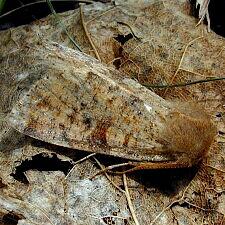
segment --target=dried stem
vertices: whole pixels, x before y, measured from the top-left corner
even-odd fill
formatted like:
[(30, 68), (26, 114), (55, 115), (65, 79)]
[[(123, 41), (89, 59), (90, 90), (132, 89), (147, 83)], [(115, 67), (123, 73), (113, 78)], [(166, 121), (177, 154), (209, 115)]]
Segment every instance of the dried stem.
[(126, 175), (124, 173), (123, 176), (123, 181), (124, 183), (125, 193), (127, 200), (130, 211), (132, 216), (135, 223), (135, 225), (140, 225), (140, 224), (136, 216), (135, 211), (133, 207), (133, 206), (130, 196), (127, 183)]
[(132, 165), (129, 163), (120, 163), (122, 164), (117, 164), (106, 167), (100, 171), (98, 172), (89, 179), (92, 179), (96, 176), (111, 170), (117, 168), (125, 166)]
[(103, 171), (105, 172), (104, 173), (106, 177), (114, 187), (120, 191), (120, 192), (125, 193), (125, 191), (121, 189), (118, 185), (116, 185), (114, 181), (111, 180), (109, 176), (106, 172), (106, 171), (103, 170), (106, 168), (94, 157), (93, 157), (96, 162), (101, 169)]
[(220, 169), (213, 166), (207, 164), (206, 166), (217, 171), (225, 174), (225, 170)]
[(87, 25), (97, 19), (101, 17), (111, 11), (116, 9), (116, 6), (113, 6), (113, 7), (105, 11), (99, 15), (93, 18), (86, 22), (86, 26)]
[[(189, 46), (199, 39), (203, 38), (203, 36), (199, 36), (201, 37), (198, 37), (189, 42), (185, 47), (184, 51), (181, 58), (177, 69), (175, 73), (171, 79), (170, 82), (170, 84), (173, 82), (179, 71), (181, 67), (182, 63), (184, 59), (184, 57), (186, 53)], [(167, 90), (167, 88), (164, 93), (164, 95), (166, 94)]]
[(97, 59), (101, 62), (101, 59), (96, 47), (93, 41), (92, 40), (90, 35), (87, 29), (87, 28), (86, 24), (84, 20), (83, 7), (83, 3), (81, 3), (80, 6), (80, 15), (83, 28), (85, 33), (87, 37), (89, 42), (91, 45), (93, 49)]
[(96, 155), (96, 153), (91, 153), (93, 154), (90, 154), (87, 156), (75, 162), (72, 168), (68, 173), (65, 178), (66, 179), (67, 179), (74, 169), (76, 165), (90, 158), (91, 157)]
[(174, 204), (178, 203), (183, 200), (185, 196), (184, 196), (189, 187), (191, 183), (189, 183), (189, 184), (185, 189), (182, 194), (182, 195), (179, 199), (175, 200), (169, 204), (155, 217), (149, 225), (153, 225), (161, 216), (164, 212), (171, 208)]
[(46, 0), (49, 7), (52, 13), (56, 19), (57, 20), (59, 21), (61, 25), (64, 30), (64, 31), (70, 40), (78, 50), (82, 52), (81, 48), (80, 47), (76, 42), (71, 36), (68, 32), (65, 26), (61, 21), (58, 16), (58, 15), (54, 9), (52, 4), (51, 1), (52, 0)]
[(51, 220), (47, 214), (44, 209), (43, 209), (38, 206), (26, 201), (25, 203), (29, 204), (30, 206), (39, 210), (50, 223), (51, 225), (55, 225)]
[(135, 33), (133, 30), (132, 26), (130, 24), (123, 22), (116, 22), (122, 25), (124, 25), (128, 27), (130, 29), (131, 33), (133, 36), (134, 37), (139, 40), (140, 40), (140, 39)]
[(211, 78), (207, 79), (194, 81), (185, 83), (168, 84), (164, 85), (155, 85), (147, 84), (143, 83), (142, 85), (146, 86), (148, 88), (168, 88), (183, 87), (192, 85), (197, 84), (205, 83), (209, 82), (213, 82), (218, 81), (225, 80), (225, 77), (214, 77), (216, 78)]

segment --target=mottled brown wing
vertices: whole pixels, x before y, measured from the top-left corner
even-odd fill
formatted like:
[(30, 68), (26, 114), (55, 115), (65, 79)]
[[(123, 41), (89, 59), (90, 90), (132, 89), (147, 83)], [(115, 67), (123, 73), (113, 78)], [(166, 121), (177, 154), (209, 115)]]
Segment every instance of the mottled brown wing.
[[(165, 160), (166, 156), (161, 149), (161, 145), (158, 141), (158, 134), (169, 109), (169, 105), (166, 101), (133, 80), (121, 75), (117, 71), (107, 67), (87, 56), (77, 52), (73, 60), (73, 66), (63, 66), (63, 62), (53, 64), (52, 69), (54, 72), (38, 81), (31, 89), (18, 103), (13, 109), (9, 116), (10, 123), (14, 128), (27, 135), (50, 143), (71, 148), (112, 155), (134, 160), (149, 161)], [(66, 59), (67, 56), (62, 54)]]

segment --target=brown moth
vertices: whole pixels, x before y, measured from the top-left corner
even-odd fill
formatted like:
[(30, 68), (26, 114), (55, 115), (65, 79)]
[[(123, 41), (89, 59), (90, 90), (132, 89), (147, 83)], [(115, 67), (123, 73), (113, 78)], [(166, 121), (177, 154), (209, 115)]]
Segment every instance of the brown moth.
[(200, 108), (193, 105), (184, 104), (180, 105), (168, 102), (135, 81), (114, 69), (106, 66), (89, 56), (74, 50), (54, 44), (41, 46), (47, 54), (42, 63), (49, 66), (45, 76), (35, 83), (28, 93), (24, 96), (12, 110), (8, 117), (11, 126), (23, 133), (40, 140), (61, 146), (125, 158), (136, 162), (139, 169), (146, 168), (151, 169), (189, 167), (199, 162), (209, 149), (215, 135), (215, 128), (207, 114)]

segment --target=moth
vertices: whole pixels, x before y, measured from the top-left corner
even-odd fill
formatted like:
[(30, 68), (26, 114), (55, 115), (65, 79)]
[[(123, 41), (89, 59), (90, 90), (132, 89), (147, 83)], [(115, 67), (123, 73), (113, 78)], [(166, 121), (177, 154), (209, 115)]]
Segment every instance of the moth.
[(45, 65), (46, 69), (42, 78), (35, 83), (32, 87), (16, 104), (8, 116), (8, 120), (11, 126), (24, 134), (49, 143), (70, 148), (76, 151), (76, 149), (124, 158), (134, 162), (137, 169), (150, 169), (191, 167), (200, 161), (206, 154), (215, 136), (215, 128), (208, 115), (200, 108), (190, 104), (168, 102), (134, 80), (119, 72), (115, 69), (105, 65), (85, 54), (56, 44), (46, 44), (35, 49), (35, 54), (39, 55), (44, 52), (46, 56), (38, 62)]

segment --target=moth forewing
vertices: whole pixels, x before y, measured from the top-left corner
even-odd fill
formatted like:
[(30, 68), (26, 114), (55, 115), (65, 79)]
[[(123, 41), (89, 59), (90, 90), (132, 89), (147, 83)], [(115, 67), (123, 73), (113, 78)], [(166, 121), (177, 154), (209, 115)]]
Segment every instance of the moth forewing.
[[(48, 74), (38, 81), (23, 98), (19, 100), (18, 104), (13, 108), (8, 118), (11, 125), (16, 129), (25, 134), (50, 143), (71, 148), (116, 156), (137, 161), (150, 162), (167, 162), (174, 166), (174, 164), (186, 166), (191, 166), (201, 154), (195, 154), (194, 159), (189, 156), (189, 152), (196, 151), (203, 153), (208, 149), (213, 139), (214, 133), (214, 129), (212, 124), (209, 119), (199, 117), (184, 110), (181, 112), (175, 106), (144, 87), (137, 82), (129, 78), (115, 70), (102, 64), (90, 57), (77, 51), (54, 45), (50, 46), (43, 46), (48, 53), (51, 54), (51, 58), (43, 59), (43, 63), (49, 65)], [(193, 138), (198, 132), (202, 139), (203, 144), (195, 143), (199, 140), (189, 140), (189, 136)], [(189, 142), (193, 141), (194, 144), (182, 144), (182, 141)], [(213, 131), (205, 135), (210, 128)], [(68, 65), (68, 60), (72, 66)]]
[[(9, 116), (9, 120), (13, 127), (25, 134), (41, 140), (55, 144), (73, 148), (102, 153), (140, 161), (147, 161), (156, 159), (158, 150), (158, 160), (165, 159), (163, 152), (159, 150), (161, 146), (156, 140), (160, 121), (155, 120), (157, 113), (161, 113), (161, 117), (165, 116), (161, 112), (154, 111), (150, 103), (144, 102), (130, 90), (129, 91), (115, 81), (112, 83), (107, 80), (101, 80), (101, 76), (93, 73), (89, 74), (88, 79), (80, 84), (78, 78), (76, 84), (74, 81), (75, 91), (72, 85), (69, 85), (68, 80), (62, 74), (58, 73), (58, 75), (51, 76), (47, 76), (36, 83), (34, 87), (24, 96), (14, 108)], [(93, 86), (89, 86), (91, 82)]]

